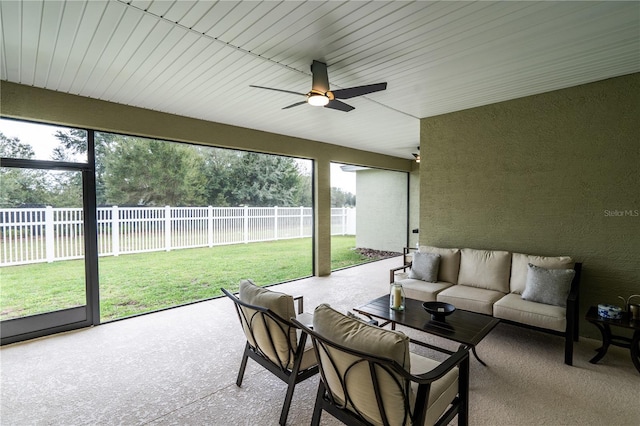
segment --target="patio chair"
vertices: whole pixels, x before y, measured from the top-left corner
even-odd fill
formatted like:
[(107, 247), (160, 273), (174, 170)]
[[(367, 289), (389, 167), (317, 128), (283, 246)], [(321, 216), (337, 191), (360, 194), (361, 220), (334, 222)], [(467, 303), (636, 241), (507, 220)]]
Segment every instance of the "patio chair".
[[(289, 320), (297, 315), (294, 309), (294, 298), (289, 295), (272, 291), (257, 286), (249, 280), (241, 280), (238, 298), (225, 289), (220, 290), (233, 301), (243, 330), (247, 340), (236, 383), (239, 388), (241, 386), (248, 359), (249, 357), (268, 370), (287, 384), (287, 390), (280, 418), (280, 424), (285, 425), (296, 384), (318, 373), (318, 368), (311, 342), (307, 343), (307, 335)], [(302, 313), (302, 296), (296, 298), (300, 313), (299, 320), (309, 323), (311, 315)]]
[(448, 425), (457, 415), (458, 425), (468, 425), (469, 363), (468, 349), (463, 346), (440, 362), (409, 352), (409, 338), (401, 332), (382, 329), (343, 315), (327, 305), (321, 305), (314, 311), (313, 330), (300, 323), (296, 324), (310, 335), (319, 361), (321, 378), (312, 419), (312, 425), (319, 425), (323, 409), (347, 425)]

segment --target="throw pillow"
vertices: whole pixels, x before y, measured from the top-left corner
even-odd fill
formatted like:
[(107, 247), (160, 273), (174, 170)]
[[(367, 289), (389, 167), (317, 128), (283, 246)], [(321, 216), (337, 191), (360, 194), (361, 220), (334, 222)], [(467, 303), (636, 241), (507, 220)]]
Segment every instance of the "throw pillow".
[[(239, 299), (244, 302), (252, 305), (264, 307), (269, 309), (283, 319), (287, 321), (296, 316), (294, 305), (293, 297), (287, 294), (269, 290), (255, 285), (252, 281), (248, 279), (240, 280), (239, 289)], [(297, 336), (295, 327), (285, 327), (281, 324), (277, 324), (271, 320), (267, 325), (276, 340), (275, 344), (277, 353), (273, 353), (271, 347), (271, 343), (261, 322), (252, 322), (254, 328), (254, 332), (257, 342), (251, 341), (250, 335), (246, 335), (252, 346), (260, 346), (267, 356), (275, 362), (277, 362), (277, 356), (281, 361), (290, 358), (293, 363), (293, 359), (289, 354), (289, 347), (293, 348), (294, 351), (297, 347)], [(244, 308), (246, 319), (252, 319), (255, 311), (250, 311), (246, 308)], [(283, 329), (288, 336), (289, 343), (279, 337), (283, 337)]]
[(313, 327), (317, 333), (334, 342), (346, 347), (394, 360), (410, 372), (409, 337), (399, 331), (387, 330), (366, 323), (359, 319), (352, 318), (337, 311), (327, 304), (321, 304), (314, 310)]
[(571, 287), (571, 283), (575, 274), (574, 269), (548, 269), (536, 266), (530, 263), (528, 265), (527, 279), (524, 292), (522, 294), (522, 299), (550, 305), (566, 307), (566, 301)]
[(438, 278), (438, 273), (440, 262), (440, 255), (431, 253), (419, 252), (414, 252), (412, 264), (409, 273), (409, 278), (421, 280), (429, 282), (437, 282)]

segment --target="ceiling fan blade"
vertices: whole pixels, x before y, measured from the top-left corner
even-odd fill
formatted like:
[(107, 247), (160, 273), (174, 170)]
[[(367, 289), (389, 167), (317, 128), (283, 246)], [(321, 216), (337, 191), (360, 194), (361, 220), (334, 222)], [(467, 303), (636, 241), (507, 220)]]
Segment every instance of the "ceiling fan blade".
[(302, 105), (307, 103), (307, 101), (301, 101), (282, 108), (283, 109), (287, 109)]
[(348, 112), (355, 109), (355, 107), (353, 107), (343, 102), (335, 100), (331, 100), (328, 104), (323, 107), (328, 108), (329, 108), (338, 110), (346, 112)]
[(297, 95), (306, 96), (306, 94), (296, 92), (280, 89), (273, 88), (260, 86), (252, 85), (248, 86), (250, 87), (257, 88), (275, 91), (280, 92), (293, 94)]
[(329, 85), (327, 69), (327, 64), (314, 60), (311, 65), (312, 79), (312, 90), (320, 93), (324, 94), (329, 91)]
[(387, 86), (386, 82), (382, 83), (367, 85), (359, 86), (348, 88), (331, 91), (336, 99), (347, 99), (379, 91), (385, 90)]

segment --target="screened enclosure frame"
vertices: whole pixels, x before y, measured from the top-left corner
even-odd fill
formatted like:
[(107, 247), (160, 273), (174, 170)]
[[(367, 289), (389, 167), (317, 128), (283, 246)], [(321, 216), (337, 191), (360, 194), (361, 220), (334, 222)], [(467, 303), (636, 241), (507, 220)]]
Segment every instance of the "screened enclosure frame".
[(82, 177), (83, 219), (84, 243), (85, 297), (85, 305), (2, 321), (0, 329), (0, 344), (7, 344), (99, 324), (100, 323), (99, 312), (98, 265), (97, 246), (95, 176), (94, 131), (87, 129), (78, 129), (87, 131), (87, 163), (41, 160), (6, 158), (0, 158), (0, 166), (5, 168), (80, 172)]
[[(1, 157), (0, 164), (1, 168), (80, 172), (82, 179), (82, 204), (84, 243), (85, 305), (0, 321), (0, 344), (3, 345), (101, 324), (100, 307), (99, 258), (99, 223), (97, 203), (96, 160), (95, 136), (98, 130), (67, 126), (60, 124), (60, 128), (87, 131), (87, 162), (78, 162)], [(194, 143), (153, 138), (153, 140), (184, 145), (248, 152), (292, 158), (299, 157), (277, 154), (271, 154), (248, 150), (219, 147)], [(311, 194), (311, 223), (314, 224), (315, 208), (315, 189), (313, 160), (302, 158), (311, 162), (310, 190)], [(314, 243), (316, 236), (315, 226), (311, 226), (311, 275), (316, 272)], [(57, 126), (58, 124), (0, 116), (1, 119), (26, 123)], [(220, 297), (216, 296), (206, 299), (196, 300), (159, 309), (163, 310)], [(131, 135), (115, 132), (103, 132), (121, 136), (150, 139), (143, 136)], [(141, 315), (158, 311), (154, 310), (133, 315)]]

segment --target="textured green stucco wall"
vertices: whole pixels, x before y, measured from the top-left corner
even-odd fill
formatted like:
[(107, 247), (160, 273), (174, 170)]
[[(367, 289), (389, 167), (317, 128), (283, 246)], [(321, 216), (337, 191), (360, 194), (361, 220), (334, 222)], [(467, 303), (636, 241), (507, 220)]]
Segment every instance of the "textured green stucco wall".
[[(633, 74), (584, 85), (429, 118), (421, 119), (420, 208), (420, 242), (439, 246), (498, 249), (542, 255), (568, 255), (583, 263), (580, 314), (583, 318), (588, 306), (604, 302), (621, 304), (617, 297), (640, 293), (640, 74)], [(595, 328), (582, 320), (580, 334), (593, 337), (600, 335)]]

